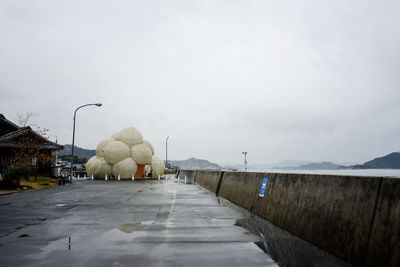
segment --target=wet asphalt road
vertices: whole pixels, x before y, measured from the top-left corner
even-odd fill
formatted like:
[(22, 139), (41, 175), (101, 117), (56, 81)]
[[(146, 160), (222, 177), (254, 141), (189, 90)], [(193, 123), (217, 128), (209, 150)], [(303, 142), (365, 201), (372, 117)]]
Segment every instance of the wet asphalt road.
[(233, 225), (243, 215), (235, 209), (218, 201), (212, 194), (194, 185), (179, 184), (170, 180), (153, 180), (149, 181), (79, 181), (71, 185), (0, 196), (0, 266), (277, 266), (268, 254), (265, 253), (253, 243), (259, 241), (259, 237), (250, 233), (244, 228)]

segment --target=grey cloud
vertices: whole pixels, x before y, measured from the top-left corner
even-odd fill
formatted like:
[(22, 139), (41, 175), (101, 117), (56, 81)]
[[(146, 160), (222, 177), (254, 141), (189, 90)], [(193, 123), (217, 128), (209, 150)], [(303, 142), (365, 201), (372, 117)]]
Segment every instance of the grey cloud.
[(93, 148), (100, 140), (127, 126), (134, 126), (141, 130), (159, 153), (163, 155), (165, 137), (171, 134), (171, 158), (182, 159), (193, 156), (206, 158), (218, 162), (240, 162), (242, 149), (248, 150), (252, 162), (274, 162), (289, 158), (344, 161), (360, 161), (390, 152), (399, 144), (397, 123), (399, 91), (399, 57), (400, 25), (397, 11), (400, 5), (397, 1), (366, 2), (362, 1), (324, 1), (281, 2), (261, 1), (52, 1), (2, 1), (0, 5), (0, 100), (1, 112), (10, 117), (19, 112), (32, 111), (38, 114), (37, 124), (50, 129), (61, 143), (70, 143), (73, 110), (79, 105), (89, 102), (103, 102), (103, 108), (79, 111), (77, 145)]

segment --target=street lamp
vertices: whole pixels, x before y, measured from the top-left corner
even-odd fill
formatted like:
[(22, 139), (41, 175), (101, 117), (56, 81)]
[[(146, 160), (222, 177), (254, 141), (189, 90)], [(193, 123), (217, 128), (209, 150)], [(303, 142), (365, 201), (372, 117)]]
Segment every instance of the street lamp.
[(70, 177), (70, 183), (72, 183), (73, 168), (74, 154), (74, 148), (75, 130), (76, 112), (81, 108), (88, 106), (95, 106), (100, 107), (103, 105), (100, 103), (96, 103), (94, 104), (87, 104), (80, 106), (76, 109), (74, 113), (73, 124), (73, 130), (72, 147), (71, 160)]
[(244, 153), (245, 161), (244, 159), (245, 169), (245, 173), (247, 170), (247, 152), (242, 152), (243, 155)]
[(173, 136), (168, 136), (166, 139), (166, 168), (168, 168), (168, 139), (172, 137)]

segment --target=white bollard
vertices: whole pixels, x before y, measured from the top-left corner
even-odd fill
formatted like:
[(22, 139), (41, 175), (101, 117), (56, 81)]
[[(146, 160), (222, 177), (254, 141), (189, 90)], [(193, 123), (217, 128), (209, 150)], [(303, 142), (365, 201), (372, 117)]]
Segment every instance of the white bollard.
[(80, 175), (79, 173), (77, 179), (79, 180), (80, 179)]
[(86, 174), (84, 174), (84, 178), (86, 181), (87, 177)]
[(160, 180), (160, 175), (158, 175), (158, 180)]
[(107, 173), (105, 176), (105, 179), (107, 182), (108, 178)]
[(185, 174), (185, 185), (187, 182), (187, 178)]
[(132, 177), (132, 181), (136, 180), (135, 179), (133, 174)]
[(165, 177), (165, 180), (168, 180), (167, 174)]
[(92, 173), (91, 178), (93, 181), (94, 179), (94, 175)]
[(120, 174), (118, 174), (118, 181), (120, 181)]

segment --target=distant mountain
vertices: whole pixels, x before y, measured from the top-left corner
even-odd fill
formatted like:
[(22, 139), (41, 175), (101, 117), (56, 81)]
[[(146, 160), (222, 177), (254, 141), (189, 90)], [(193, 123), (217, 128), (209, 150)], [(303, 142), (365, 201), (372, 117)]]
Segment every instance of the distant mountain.
[(176, 161), (168, 160), (168, 163), (178, 167), (182, 169), (198, 169), (196, 170), (203, 169), (222, 169), (222, 167), (217, 164), (210, 162), (207, 160), (198, 159), (194, 158), (190, 158), (186, 160)]
[(342, 169), (345, 167), (343, 166), (329, 162), (322, 162), (320, 163), (311, 163), (302, 165), (297, 168), (297, 169), (302, 170), (335, 170)]
[(352, 168), (359, 169), (400, 169), (400, 152), (394, 152), (385, 156), (376, 158), (370, 161), (363, 163), (365, 164), (351, 166)]
[[(74, 155), (80, 158), (86, 158), (88, 159), (96, 155), (96, 150), (86, 149), (75, 146), (74, 147)], [(61, 156), (66, 155), (71, 155), (72, 151), (72, 145), (66, 144), (64, 145), (64, 149), (59, 152), (60, 157)]]
[(286, 160), (279, 162), (275, 164), (274, 165), (273, 169), (278, 169), (289, 170), (298, 169), (299, 167), (299, 166), (308, 164), (312, 163), (311, 161), (297, 160)]

